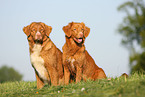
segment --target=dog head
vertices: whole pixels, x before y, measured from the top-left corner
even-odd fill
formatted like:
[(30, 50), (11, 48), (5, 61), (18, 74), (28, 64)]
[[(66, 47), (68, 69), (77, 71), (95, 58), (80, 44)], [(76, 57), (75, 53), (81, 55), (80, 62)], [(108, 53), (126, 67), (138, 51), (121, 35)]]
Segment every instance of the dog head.
[(63, 27), (63, 31), (64, 31), (66, 36), (69, 37), (73, 38), (74, 41), (79, 44), (84, 42), (85, 38), (89, 35), (90, 31), (90, 28), (86, 27), (84, 23), (83, 22), (81, 23), (76, 23), (72, 22), (70, 23), (66, 26)]
[(31, 24), (23, 28), (24, 33), (27, 35), (28, 41), (32, 42), (33, 40), (33, 42), (42, 44), (49, 36), (50, 32), (51, 32), (52, 28), (51, 26), (47, 26), (47, 25), (41, 22), (32, 22)]

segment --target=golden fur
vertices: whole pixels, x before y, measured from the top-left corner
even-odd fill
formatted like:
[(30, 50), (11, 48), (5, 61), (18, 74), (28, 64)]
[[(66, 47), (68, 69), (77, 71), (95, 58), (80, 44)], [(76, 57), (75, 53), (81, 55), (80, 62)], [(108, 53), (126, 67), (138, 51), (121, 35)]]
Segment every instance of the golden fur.
[(64, 68), (65, 84), (68, 84), (70, 81), (75, 80), (76, 82), (80, 82), (81, 79), (86, 80), (86, 79), (90, 79), (94, 80), (99, 79), (106, 78), (106, 76), (102, 68), (99, 68), (95, 63), (93, 59), (89, 54), (85, 48), (84, 42), (86, 37), (88, 36), (90, 32), (90, 28), (86, 27), (84, 23), (77, 23), (71, 22), (73, 23), (70, 23), (66, 26), (63, 27), (63, 30), (66, 36), (65, 35), (66, 42), (63, 47), (63, 60)]
[(39, 89), (43, 87), (45, 82), (46, 83), (51, 84), (55, 86), (58, 85), (63, 84), (64, 80), (63, 70), (62, 59), (62, 53), (54, 44), (49, 37), (50, 31), (51, 33), (52, 28), (51, 26), (47, 26), (47, 25), (41, 22), (34, 22), (29, 25), (23, 28), (24, 33), (26, 34), (28, 39), (29, 45), (30, 55), (31, 63), (35, 71), (36, 78), (37, 82), (37, 88)]

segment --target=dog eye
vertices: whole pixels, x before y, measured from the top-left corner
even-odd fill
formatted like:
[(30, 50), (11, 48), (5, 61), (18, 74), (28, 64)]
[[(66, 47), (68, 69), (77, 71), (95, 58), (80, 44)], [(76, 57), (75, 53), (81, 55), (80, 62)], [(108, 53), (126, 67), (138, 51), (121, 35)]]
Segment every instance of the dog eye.
[(82, 30), (84, 30), (83, 28)]
[(40, 31), (43, 31), (43, 29), (40, 29)]
[(76, 30), (75, 28), (74, 30)]
[(35, 32), (35, 29), (32, 29), (33, 32)]

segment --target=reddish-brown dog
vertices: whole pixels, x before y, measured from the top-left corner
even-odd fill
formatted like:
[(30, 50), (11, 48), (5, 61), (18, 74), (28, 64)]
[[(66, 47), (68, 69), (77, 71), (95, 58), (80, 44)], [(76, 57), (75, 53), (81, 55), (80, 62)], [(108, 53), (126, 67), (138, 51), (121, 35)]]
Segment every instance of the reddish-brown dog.
[(51, 84), (55, 86), (61, 84), (63, 84), (64, 80), (63, 79), (64, 77), (63, 72), (62, 57), (62, 53), (54, 44), (49, 37), (49, 35), (52, 29), (52, 27), (40, 22), (34, 22), (32, 23), (26, 27), (23, 28), (24, 33), (28, 36), (27, 37), (29, 44), (30, 55), (31, 63), (35, 71), (36, 78), (37, 82), (37, 88), (39, 89), (43, 87), (45, 82), (46, 83)]
[(99, 79), (106, 78), (106, 76), (103, 70), (97, 66), (92, 58), (89, 54), (85, 49), (84, 43), (85, 39), (89, 34), (90, 30), (90, 28), (86, 27), (84, 23), (77, 23), (71, 22), (73, 23), (70, 23), (66, 26), (63, 27), (63, 30), (65, 33), (66, 42), (63, 47), (63, 60), (64, 70), (65, 84), (67, 84), (70, 82), (68, 81), (76, 80), (76, 82), (80, 82), (80, 81), (83, 77), (83, 80), (90, 79), (94, 80)]

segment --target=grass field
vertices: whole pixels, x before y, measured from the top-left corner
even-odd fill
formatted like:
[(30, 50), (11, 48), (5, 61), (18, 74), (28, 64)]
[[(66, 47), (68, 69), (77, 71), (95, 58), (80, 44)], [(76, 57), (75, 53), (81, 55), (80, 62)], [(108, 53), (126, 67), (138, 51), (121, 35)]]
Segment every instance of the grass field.
[(103, 80), (92, 81), (88, 80), (87, 82), (82, 81), (82, 82), (76, 84), (74, 83), (68, 85), (60, 86), (50, 86), (46, 85), (44, 88), (37, 90), (36, 87), (36, 82), (23, 82), (25, 81), (17, 82), (8, 82), (0, 84), (0, 97), (24, 97), (22, 96), (31, 97), (41, 97), (41, 96), (45, 97), (49, 96), (48, 97), (54, 96), (52, 97), (70, 97), (68, 96), (75, 97), (145, 97), (145, 75), (136, 73), (127, 78), (127, 79), (124, 77), (115, 78), (110, 80), (105, 79)]

